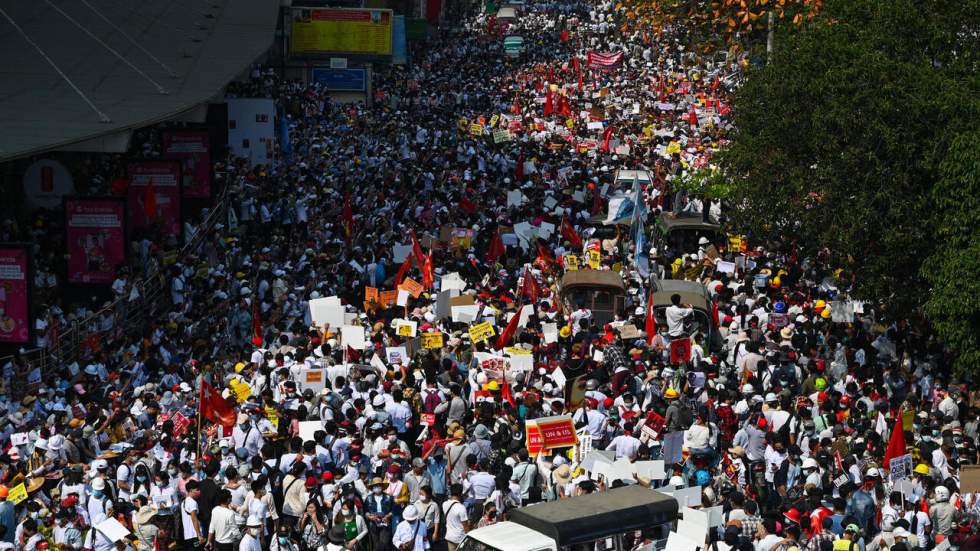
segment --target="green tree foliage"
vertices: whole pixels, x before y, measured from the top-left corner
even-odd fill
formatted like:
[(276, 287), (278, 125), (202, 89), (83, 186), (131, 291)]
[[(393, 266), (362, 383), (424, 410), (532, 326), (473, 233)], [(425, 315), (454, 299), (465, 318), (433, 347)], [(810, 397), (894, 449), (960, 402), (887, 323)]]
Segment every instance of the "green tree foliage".
[(940, 219), (937, 243), (939, 248), (923, 265), (922, 274), (932, 286), (924, 310), (944, 343), (957, 352), (956, 367), (961, 373), (976, 372), (980, 367), (980, 272), (980, 130), (961, 135), (955, 140), (940, 167), (941, 177), (933, 192)]
[(980, 45), (980, 0), (827, 0), (821, 13), (799, 32), (781, 36), (771, 65), (750, 70), (733, 108), (736, 133), (731, 146), (720, 159), (724, 173), (734, 181), (735, 222), (749, 229), (759, 239), (798, 237), (809, 253), (827, 246), (840, 266), (855, 274), (856, 297), (882, 302), (893, 316), (906, 315), (923, 305), (929, 284), (921, 275), (921, 263), (937, 249), (936, 235), (944, 220), (937, 213), (933, 192), (950, 145), (959, 134), (975, 127), (978, 115), (976, 63)]

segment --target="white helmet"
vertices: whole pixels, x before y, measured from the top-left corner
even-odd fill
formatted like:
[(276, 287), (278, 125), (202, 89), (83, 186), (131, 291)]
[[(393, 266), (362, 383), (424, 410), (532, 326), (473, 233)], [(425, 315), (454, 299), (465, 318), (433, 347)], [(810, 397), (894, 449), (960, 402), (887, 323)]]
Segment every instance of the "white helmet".
[(950, 493), (948, 489), (944, 486), (939, 485), (935, 489), (935, 498), (936, 502), (944, 502), (948, 501), (950, 497)]
[(809, 457), (804, 459), (802, 465), (802, 469), (818, 469), (819, 467), (818, 462), (813, 458)]

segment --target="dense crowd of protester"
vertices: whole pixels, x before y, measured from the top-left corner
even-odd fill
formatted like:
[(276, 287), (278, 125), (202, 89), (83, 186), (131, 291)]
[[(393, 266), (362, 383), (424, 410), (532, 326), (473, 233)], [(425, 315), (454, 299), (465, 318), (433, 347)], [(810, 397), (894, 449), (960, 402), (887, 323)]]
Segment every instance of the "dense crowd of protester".
[[(140, 333), (105, 332), (71, 365), (49, 366), (35, 394), (12, 395), (12, 378), (29, 369), (19, 357), (5, 365), (0, 431), (0, 549), (71, 549), (362, 550), (456, 548), (468, 532), (507, 519), (509, 510), (634, 484), (669, 490), (700, 486), (701, 507), (724, 506), (724, 523), (703, 545), (767, 551), (973, 547), (974, 492), (961, 490), (960, 466), (977, 462), (978, 414), (971, 389), (949, 373), (946, 353), (916, 321), (895, 320), (846, 296), (854, 275), (829, 264), (826, 256), (802, 257), (793, 240), (736, 247), (724, 232), (692, 241), (657, 240), (658, 221), (687, 217), (724, 224), (724, 206), (682, 186), (693, 172), (706, 169), (728, 138), (731, 94), (741, 67), (688, 55), (680, 26), (656, 34), (626, 17), (626, 8), (607, 2), (556, 4), (531, 2), (509, 23), (479, 9), (423, 46), (413, 46), (411, 64), (376, 70), (370, 103), (336, 104), (323, 88), (260, 71), (228, 90), (231, 95), (273, 97), (287, 119), (290, 149), (266, 167), (232, 159), (220, 169), (232, 199), (227, 219), (209, 234), (199, 253), (166, 268), (171, 308)], [(562, 299), (561, 277), (574, 270), (615, 272), (625, 285), (621, 307), (602, 312), (592, 303)], [(529, 453), (526, 421), (570, 415), (581, 445)], [(651, 315), (652, 290), (670, 279), (700, 283), (708, 306), (701, 311), (673, 296), (661, 315)], [(598, 453), (632, 463), (665, 460), (663, 477), (596, 468)], [(627, 225), (604, 224), (612, 209), (633, 200)], [(341, 310), (342, 324), (323, 323), (317, 308), (324, 301)], [(503, 55), (502, 38), (523, 36), (525, 48), (517, 57)], [(892, 476), (890, 458), (911, 455), (907, 477)], [(475, 342), (469, 328), (490, 321), (495, 335)], [(651, 179), (615, 179), (621, 170), (647, 170)], [(665, 447), (671, 433), (683, 433), (681, 452)], [(324, 379), (310, 389), (309, 371), (323, 369)], [(608, 66), (591, 63), (589, 53), (607, 54)], [(422, 347), (423, 336), (438, 333), (443, 341)], [(629, 535), (638, 549), (649, 534)]]

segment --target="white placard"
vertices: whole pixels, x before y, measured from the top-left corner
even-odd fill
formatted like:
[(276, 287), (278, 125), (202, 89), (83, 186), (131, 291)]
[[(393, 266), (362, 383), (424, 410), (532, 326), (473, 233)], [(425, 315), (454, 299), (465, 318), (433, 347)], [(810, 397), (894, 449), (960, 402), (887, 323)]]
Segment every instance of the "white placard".
[(706, 528), (710, 526), (710, 516), (707, 511), (699, 510), (688, 507), (682, 508), (683, 520), (702, 525)]
[(479, 307), (476, 305), (466, 305), (462, 306), (451, 306), (451, 316), (453, 322), (470, 323), (475, 320), (479, 312)]
[(716, 506), (704, 510), (709, 514), (709, 527), (711, 528), (720, 527), (724, 525), (724, 506)]
[(553, 343), (557, 342), (559, 333), (558, 325), (555, 323), (542, 323), (542, 330), (544, 335), (545, 343)]
[(365, 344), (365, 328), (362, 326), (352, 326), (346, 325), (341, 328), (341, 338), (344, 345), (356, 350), (364, 350)]
[(736, 268), (735, 262), (722, 261), (718, 261), (715, 266), (717, 271), (723, 273), (734, 273)]
[(399, 364), (400, 365), (408, 365), (409, 361), (407, 353), (406, 347), (403, 346), (399, 347), (386, 347), (386, 360), (389, 365)]
[(514, 371), (523, 373), (533, 369), (533, 360), (534, 358), (532, 354), (518, 354), (510, 356), (510, 369)]
[(330, 328), (339, 328), (344, 326), (344, 309), (336, 297), (327, 297), (310, 300), (308, 304), (310, 309), (311, 318), (313, 322), (317, 327), (321, 327), (325, 324), (329, 324)]
[(512, 190), (507, 192), (507, 207), (516, 206), (520, 206), (523, 202), (524, 196), (520, 190)]
[(690, 521), (685, 518), (677, 521), (677, 526), (676, 531), (680, 535), (702, 544), (706, 541), (708, 532), (708, 527), (709, 526)]
[(404, 307), (407, 306), (408, 299), (410, 295), (409, 291), (402, 289), (398, 289), (397, 299), (396, 301), (396, 305)]
[(653, 481), (666, 479), (666, 474), (664, 461), (660, 460), (653, 460), (651, 461), (639, 461), (633, 464), (636, 472), (637, 476)]
[(29, 433), (15, 433), (10, 435), (10, 440), (12, 445), (17, 446), (22, 446), (27, 444), (29, 440)]
[(699, 547), (704, 545), (702, 541), (701, 544), (697, 541), (681, 535), (676, 532), (670, 532), (667, 541), (665, 549), (668, 551), (696, 551)]
[(112, 542), (117, 542), (130, 536), (130, 531), (116, 519), (110, 517), (95, 525), (94, 528)]
[(400, 264), (404, 262), (412, 252), (412, 245), (407, 245), (395, 244), (393, 247), (393, 259), (395, 263)]
[(554, 232), (555, 228), (555, 225), (547, 222), (542, 222), (539, 227), (538, 232), (539, 237), (543, 239), (549, 239)]
[(557, 367), (551, 374), (552, 379), (558, 387), (560, 389), (564, 389), (566, 384), (567, 379), (561, 368)]
[(315, 420), (313, 421), (301, 421), (299, 424), (299, 437), (305, 442), (311, 440), (315, 440), (314, 437), (315, 432), (319, 430), (323, 430), (323, 426), (320, 420)]
[(442, 276), (440, 288), (442, 291), (453, 290), (463, 291), (466, 287), (466, 284), (458, 273), (454, 272)]

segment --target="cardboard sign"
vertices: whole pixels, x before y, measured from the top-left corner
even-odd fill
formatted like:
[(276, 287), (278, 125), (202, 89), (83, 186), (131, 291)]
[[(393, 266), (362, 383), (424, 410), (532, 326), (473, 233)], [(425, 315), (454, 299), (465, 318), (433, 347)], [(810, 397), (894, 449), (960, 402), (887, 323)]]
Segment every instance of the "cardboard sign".
[(398, 290), (387, 290), (385, 291), (381, 291), (379, 297), (379, 304), (382, 308), (386, 308), (396, 304), (398, 294)]
[(301, 393), (307, 389), (312, 389), (314, 393), (318, 393), (325, 388), (327, 380), (327, 369), (320, 368), (318, 369), (306, 369), (300, 372), (298, 390)]
[(420, 424), (423, 426), (435, 426), (436, 422), (436, 418), (435, 414), (421, 414)]
[(537, 419), (535, 423), (540, 434), (543, 448), (547, 450), (564, 447), (570, 447), (576, 445), (578, 441), (573, 421), (570, 415), (553, 417), (541, 419)]
[(408, 358), (406, 349), (403, 345), (402, 347), (386, 347), (386, 360), (389, 365), (395, 364), (408, 365)]
[(729, 251), (735, 253), (743, 252), (747, 252), (747, 243), (742, 236), (729, 236)]
[(469, 127), (469, 133), (474, 136), (482, 136), (484, 130), (484, 126), (480, 124), (471, 124)]
[(355, 350), (364, 350), (366, 344), (365, 339), (365, 330), (364, 326), (354, 326), (346, 325), (341, 328), (341, 337), (343, 345), (351, 348)]
[(670, 360), (672, 364), (678, 364), (688, 362), (691, 357), (691, 343), (690, 338), (685, 338), (681, 339), (673, 339), (670, 343)]
[(565, 270), (568, 271), (575, 271), (579, 269), (579, 265), (578, 258), (574, 255), (565, 255), (563, 258)]
[(589, 266), (596, 271), (601, 265), (601, 255), (599, 251), (593, 250), (589, 250), (587, 260)]
[(419, 283), (410, 278), (406, 278), (398, 287), (399, 290), (404, 290), (409, 292), (413, 298), (418, 298), (425, 288)]
[(441, 349), (444, 345), (444, 334), (441, 332), (427, 332), (421, 334), (421, 347), (424, 349)]
[(682, 460), (682, 452), (684, 432), (678, 431), (664, 434), (663, 443), (663, 456), (665, 463), (670, 464), (680, 463)]
[(541, 434), (537, 426), (534, 422), (529, 420), (526, 424), (526, 447), (528, 450), (529, 455), (536, 455), (543, 451)]
[(379, 299), (379, 289), (372, 287), (365, 287), (365, 292), (364, 301), (369, 303), (373, 301), (378, 303)]
[(468, 330), (469, 335), (472, 342), (475, 343), (483, 342), (496, 335), (493, 325), (489, 322), (484, 322), (471, 326)]
[(892, 481), (911, 478), (913, 470), (913, 460), (911, 454), (906, 454), (898, 457), (891, 458), (889, 462), (889, 479)]
[(511, 141), (512, 138), (509, 130), (505, 129), (498, 129), (493, 131), (493, 139), (494, 143), (502, 143)]
[(961, 494), (971, 493), (980, 491), (980, 465), (962, 465), (960, 468), (960, 490)]

